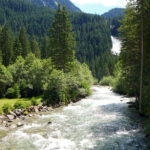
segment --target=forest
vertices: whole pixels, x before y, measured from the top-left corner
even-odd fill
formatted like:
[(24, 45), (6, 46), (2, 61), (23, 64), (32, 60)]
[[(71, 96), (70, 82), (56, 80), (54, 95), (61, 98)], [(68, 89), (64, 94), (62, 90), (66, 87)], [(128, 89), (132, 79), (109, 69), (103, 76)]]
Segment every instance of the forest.
[[(109, 25), (104, 18), (98, 15), (96, 15), (74, 12), (75, 13), (70, 12), (69, 17), (72, 23), (73, 31), (75, 32), (76, 44), (77, 42), (75, 49), (76, 53), (76, 57), (81, 63), (85, 62), (90, 68), (94, 77), (98, 78), (99, 81), (103, 76), (112, 75), (115, 63), (117, 62), (117, 57), (111, 54), (110, 50), (112, 46), (110, 35), (110, 30)], [(13, 35), (13, 39), (17, 37), (20, 31), (21, 26), (24, 25), (27, 32), (28, 39), (30, 40), (32, 36), (34, 36), (41, 48), (41, 53), (43, 52), (42, 48), (42, 44), (43, 38), (46, 43), (46, 36), (50, 36), (48, 31), (52, 23), (56, 11), (52, 9), (35, 5), (30, 3), (25, 0), (18, 0), (20, 1), (12, 0), (0, 0), (0, 25), (8, 24), (12, 32), (10, 33)]]
[[(49, 31), (51, 33), (50, 36), (43, 40), (45, 47), (46, 45), (45, 43), (48, 39), (49, 44), (46, 50), (41, 53), (38, 43), (33, 35), (29, 43), (27, 35), (26, 30), (24, 26), (21, 27), (19, 35), (13, 40), (10, 31), (9, 27), (7, 24), (1, 29), (0, 34), (0, 50), (1, 54), (0, 71), (0, 97), (11, 98), (26, 98), (33, 97), (42, 96), (43, 100), (43, 104), (50, 106), (61, 105), (66, 105), (73, 101), (74, 102), (81, 98), (86, 96), (90, 94), (90, 87), (93, 82), (93, 78), (88, 66), (84, 63), (82, 64), (76, 60), (75, 55), (75, 48), (76, 42), (74, 34), (71, 23), (69, 19), (68, 14), (65, 7), (60, 6), (56, 14), (52, 25)], [(2, 108), (5, 113), (9, 113), (10, 107), (8, 104)], [(13, 106), (19, 106), (17, 104)]]

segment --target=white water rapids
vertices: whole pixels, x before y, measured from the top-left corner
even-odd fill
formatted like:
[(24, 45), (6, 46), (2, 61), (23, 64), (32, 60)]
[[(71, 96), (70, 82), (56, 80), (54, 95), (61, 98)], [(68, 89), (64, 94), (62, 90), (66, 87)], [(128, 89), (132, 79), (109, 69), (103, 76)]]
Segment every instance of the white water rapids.
[[(56, 109), (52, 112), (36, 116), (27, 122), (23, 127), (16, 129), (10, 129), (5, 136), (0, 139), (0, 150), (145, 150), (145, 142), (144, 135), (142, 132), (140, 124), (140, 117), (136, 114), (134, 109), (129, 109), (127, 103), (130, 99), (119, 95), (114, 93), (107, 87), (100, 87), (96, 86), (92, 88), (93, 90), (93, 94), (87, 98), (83, 99), (76, 103), (71, 104), (63, 108)], [(46, 124), (50, 121), (53, 123), (50, 125)]]

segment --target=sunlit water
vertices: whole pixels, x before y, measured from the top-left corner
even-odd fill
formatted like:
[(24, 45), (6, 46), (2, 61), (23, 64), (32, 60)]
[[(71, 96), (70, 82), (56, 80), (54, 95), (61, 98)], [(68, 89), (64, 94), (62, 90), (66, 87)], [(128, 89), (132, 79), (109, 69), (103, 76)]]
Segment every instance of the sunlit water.
[(118, 39), (112, 36), (111, 37), (113, 46), (111, 50), (113, 54), (119, 55), (121, 50), (121, 41)]
[[(0, 139), (0, 149), (3, 150), (145, 150), (144, 136), (141, 129), (140, 124), (140, 117), (131, 109), (129, 109), (126, 103), (131, 99), (123, 97), (112, 92), (109, 88), (105, 87), (98, 87), (94, 86), (93, 89), (93, 94), (89, 97), (78, 102), (70, 105), (63, 108), (55, 109), (53, 112), (41, 115), (36, 116), (32, 121), (21, 128), (9, 131), (6, 136)], [(47, 125), (47, 121), (52, 121), (52, 125)]]

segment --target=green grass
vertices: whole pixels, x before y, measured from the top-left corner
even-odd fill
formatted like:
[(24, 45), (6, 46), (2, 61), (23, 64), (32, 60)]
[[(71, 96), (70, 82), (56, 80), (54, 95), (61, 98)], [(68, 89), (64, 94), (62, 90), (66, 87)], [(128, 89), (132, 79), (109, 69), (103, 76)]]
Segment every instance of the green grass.
[[(18, 101), (25, 102), (29, 102), (33, 99), (31, 98), (19, 98), (13, 99), (3, 98), (1, 99), (0, 100), (0, 109), (2, 109), (3, 105), (7, 103), (11, 105), (13, 105)], [(38, 97), (34, 99), (38, 100), (36, 101), (40, 103), (42, 98), (40, 97)]]

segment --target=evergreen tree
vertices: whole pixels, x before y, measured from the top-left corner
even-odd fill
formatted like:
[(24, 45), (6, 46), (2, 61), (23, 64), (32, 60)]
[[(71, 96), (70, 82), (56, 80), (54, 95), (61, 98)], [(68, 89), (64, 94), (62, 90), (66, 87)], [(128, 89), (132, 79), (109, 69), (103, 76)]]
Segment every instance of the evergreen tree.
[(33, 54), (35, 54), (36, 57), (39, 58), (41, 57), (39, 46), (35, 38), (35, 36), (32, 36), (31, 39), (31, 50)]
[(41, 49), (41, 58), (44, 59), (48, 57), (49, 56), (51, 56), (51, 54), (48, 54), (48, 41), (49, 43), (48, 39), (49, 40), (47, 36), (45, 35), (43, 39), (42, 38)]
[(16, 37), (13, 47), (13, 60), (14, 62), (17, 58), (17, 57), (22, 55), (22, 48), (21, 44), (18, 37), (17, 39)]
[(30, 46), (26, 32), (26, 30), (24, 26), (22, 25), (20, 32), (19, 39), (22, 46), (22, 56), (25, 58), (30, 51)]
[(13, 52), (12, 39), (10, 35), (10, 30), (8, 26), (9, 25), (5, 25), (2, 30), (0, 36), (0, 47), (2, 54), (3, 59), (2, 57), (3, 63), (6, 67), (7, 66), (12, 62)]
[(50, 43), (49, 48), (51, 52), (51, 56), (53, 64), (57, 67), (55, 68), (62, 70), (62, 68), (64, 72), (66, 72), (68, 68), (70, 63), (74, 60), (75, 52), (74, 52), (76, 41), (75, 43), (75, 39), (74, 34), (72, 30), (72, 26), (68, 16), (68, 12), (66, 10), (65, 6), (61, 7), (59, 4), (58, 10), (55, 16), (54, 23), (53, 21), (52, 27), (50, 30)]

